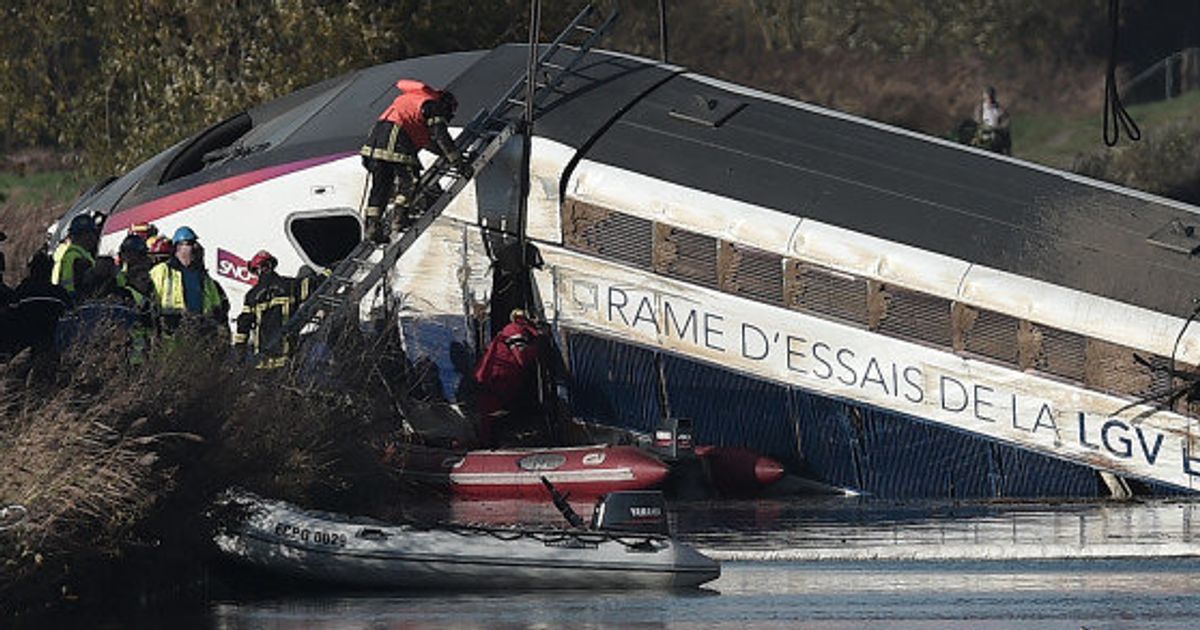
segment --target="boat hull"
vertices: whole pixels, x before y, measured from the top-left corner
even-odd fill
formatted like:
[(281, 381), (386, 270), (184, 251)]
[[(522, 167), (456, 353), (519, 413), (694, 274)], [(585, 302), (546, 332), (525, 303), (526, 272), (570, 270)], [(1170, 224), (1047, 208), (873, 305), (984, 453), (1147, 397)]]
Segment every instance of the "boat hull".
[(612, 492), (655, 488), (663, 482), (669, 473), (669, 468), (654, 456), (633, 446), (596, 446), (467, 451), (459, 452), (416, 447), (396, 458), (407, 476), (445, 486), (457, 497), (484, 499), (516, 499), (549, 500), (549, 494), (541, 480), (544, 476), (561, 492), (576, 499), (593, 498)]
[(216, 535), (216, 545), (226, 554), (244, 565), (303, 580), (367, 588), (482, 590), (597, 589), (664, 589), (694, 587), (720, 577), (720, 564), (670, 537), (573, 530), (491, 528), (452, 526), (424, 528), (408, 525), (388, 525), (368, 520), (303, 510), (283, 502), (241, 497), (234, 500), (250, 509), (242, 523)]

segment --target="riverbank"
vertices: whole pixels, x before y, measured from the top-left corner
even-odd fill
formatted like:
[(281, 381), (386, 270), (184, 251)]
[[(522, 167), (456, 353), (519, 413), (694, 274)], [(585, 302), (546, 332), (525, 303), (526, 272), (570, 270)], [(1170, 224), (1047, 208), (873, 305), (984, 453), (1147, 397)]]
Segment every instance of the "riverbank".
[(365, 514), (380, 511), (399, 494), (402, 485), (381, 462), (385, 448), (404, 438), (381, 388), (367, 374), (374, 364), (357, 352), (323, 367), (320, 386), (302, 372), (266, 372), (231, 361), (225, 340), (184, 332), (156, 347), (143, 364), (130, 365), (121, 333), (101, 334), (70, 347), (58, 361), (24, 352), (0, 367), (0, 504), (24, 506), (28, 518), (0, 534), (0, 618), (47, 608), (78, 608), (190, 596), (190, 586), (205, 569), (213, 528), (220, 524), (206, 516), (212, 497), (231, 485), (306, 505)]

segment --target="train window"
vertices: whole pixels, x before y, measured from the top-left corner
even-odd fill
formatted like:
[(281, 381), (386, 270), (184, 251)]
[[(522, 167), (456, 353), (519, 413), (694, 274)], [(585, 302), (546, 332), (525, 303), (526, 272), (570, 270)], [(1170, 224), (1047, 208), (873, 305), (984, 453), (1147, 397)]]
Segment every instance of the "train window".
[(880, 286), (883, 307), (877, 315), (877, 329), (889, 335), (926, 342), (942, 346), (951, 346), (951, 304), (949, 300), (892, 286)]
[(868, 283), (865, 279), (804, 263), (789, 260), (785, 282), (788, 308), (810, 312), (865, 326), (868, 320), (867, 305)]
[(159, 180), (160, 185), (200, 171), (205, 167), (205, 156), (230, 146), (252, 129), (253, 123), (249, 115), (243, 112), (211, 127), (203, 132), (179, 151), (164, 170)]
[(1084, 375), (1086, 360), (1086, 337), (1073, 332), (1045, 326), (1032, 325), (1034, 348), (1032, 367), (1037, 370), (1079, 382), (1085, 381)]
[(1170, 358), (1138, 351), (1132, 348), (1089, 337), (1086, 341), (1085, 383), (1089, 388), (1132, 397), (1151, 396), (1169, 389)]
[(666, 224), (655, 223), (654, 262), (655, 271), (668, 276), (695, 282), (712, 287), (717, 286), (717, 240), (712, 237), (680, 229)]
[(721, 288), (726, 291), (773, 305), (780, 305), (784, 302), (783, 291), (783, 260), (780, 256), (733, 243), (722, 241), (718, 253), (718, 271)]
[(961, 304), (956, 304), (954, 311), (955, 348), (959, 350), (998, 361), (1009, 366), (1017, 366), (1019, 359), (1018, 335), (1020, 328), (1020, 323), (1018, 319), (1008, 315), (984, 309), (977, 309)]
[(362, 235), (361, 226), (357, 214), (349, 210), (322, 211), (318, 214), (307, 213), (289, 218), (287, 225), (288, 234), (292, 241), (308, 261), (321, 267), (330, 267), (347, 256), (359, 243)]
[(563, 223), (564, 241), (569, 248), (625, 263), (640, 269), (649, 270), (652, 264), (653, 224), (648, 220), (616, 212), (602, 207), (569, 199), (563, 206)]

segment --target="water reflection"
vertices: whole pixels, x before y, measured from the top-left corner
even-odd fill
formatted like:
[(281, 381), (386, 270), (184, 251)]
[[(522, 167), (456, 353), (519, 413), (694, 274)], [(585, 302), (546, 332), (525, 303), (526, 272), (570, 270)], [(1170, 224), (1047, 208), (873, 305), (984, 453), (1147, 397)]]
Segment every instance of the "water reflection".
[(1200, 599), (1200, 560), (1178, 560), (1140, 565), (1134, 561), (1023, 563), (730, 563), (712, 590), (687, 593), (530, 593), (457, 596), (433, 594), (409, 597), (374, 596), (220, 603), (210, 611), (214, 628), (322, 628), (326, 629), (456, 627), (500, 628), (617, 627), (793, 627), (825, 630), (870, 627), (925, 628), (961, 628), (967, 619), (971, 628), (1192, 628)]
[[(441, 628), (778, 627), (830, 630), (879, 627), (917, 629), (1042, 629), (1191, 628), (1200, 605), (1200, 555), (1192, 525), (1197, 505), (1172, 500), (1135, 504), (1082, 503), (1051, 506), (1011, 504), (890, 504), (843, 500), (673, 505), (672, 520), (680, 535), (698, 545), (727, 556), (792, 558), (780, 561), (741, 560), (724, 562), (722, 577), (701, 592), (591, 592), (312, 596), (266, 600), (232, 600), (215, 603), (206, 613), (209, 628)], [(454, 514), (472, 520), (499, 518), (512, 522), (557, 523), (560, 517), (552, 506), (535, 504), (461, 506)], [(885, 561), (856, 559), (892, 557)]]

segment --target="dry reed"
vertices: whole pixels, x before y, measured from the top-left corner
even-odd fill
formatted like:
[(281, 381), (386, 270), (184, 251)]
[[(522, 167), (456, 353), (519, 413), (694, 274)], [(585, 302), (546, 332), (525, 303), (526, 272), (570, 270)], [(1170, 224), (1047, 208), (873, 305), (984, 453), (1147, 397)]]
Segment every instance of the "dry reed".
[(228, 486), (240, 486), (265, 495), (332, 509), (372, 511), (397, 497), (395, 478), (380, 463), (380, 453), (398, 434), (397, 402), (380, 395), (387, 390), (366, 376), (383, 373), (361, 344), (342, 343), (315, 370), (262, 371), (232, 360), (227, 343), (199, 330), (182, 330), (171, 340), (159, 343), (142, 364), (131, 364), (123, 330), (95, 331), (69, 348), (58, 361), (22, 353), (0, 369), (0, 505), (19, 504), (28, 510), (23, 523), (0, 531), (0, 617), (73, 600), (91, 604), (115, 595), (120, 596), (193, 579), (207, 554), (212, 524), (204, 516), (212, 497)]

